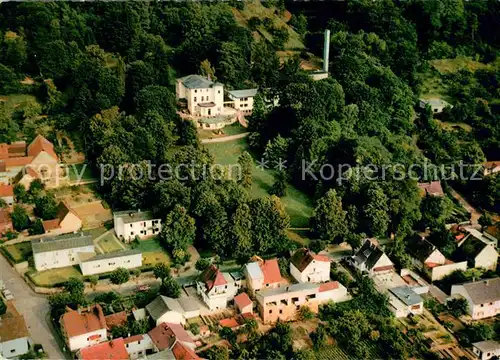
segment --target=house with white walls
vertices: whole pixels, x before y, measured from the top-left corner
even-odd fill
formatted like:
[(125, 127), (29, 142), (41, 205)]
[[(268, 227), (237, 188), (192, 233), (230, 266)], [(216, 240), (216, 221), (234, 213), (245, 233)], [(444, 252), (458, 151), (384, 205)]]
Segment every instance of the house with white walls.
[(250, 115), (253, 110), (254, 99), (258, 91), (255, 87), (254, 89), (232, 90), (228, 90), (226, 91), (228, 98), (232, 100), (235, 109), (241, 111), (245, 115)]
[(137, 268), (142, 266), (142, 252), (136, 249), (132, 249), (100, 254), (89, 257), (85, 256), (80, 256), (81, 261), (80, 266), (83, 275), (92, 275), (111, 272), (118, 268), (132, 269)]
[(398, 287), (390, 288), (388, 291), (389, 303), (389, 308), (394, 314), (398, 318), (402, 317), (406, 317), (411, 314), (416, 315), (422, 314), (424, 308), (423, 303), (424, 301), (422, 297), (414, 291), (411, 287), (407, 286), (400, 286)]
[(136, 236), (142, 239), (159, 234), (161, 230), (161, 219), (153, 216), (152, 211), (141, 211), (140, 209), (136, 211), (134, 210), (114, 212), (113, 215), (114, 227), (117, 237), (122, 240), (129, 242), (133, 241)]
[(43, 228), (46, 234), (57, 235), (69, 233), (73, 233), (78, 231), (82, 228), (83, 222), (76, 212), (64, 201), (59, 203), (57, 209), (56, 218), (42, 221)]
[(327, 256), (315, 254), (308, 249), (303, 248), (296, 251), (291, 258), (290, 263), (290, 273), (299, 283), (310, 282), (316, 283), (330, 281), (330, 267), (331, 261)]
[(362, 246), (350, 259), (350, 262), (359, 272), (366, 273), (371, 276), (388, 274), (394, 272), (394, 264), (384, 252), (371, 239), (366, 239)]
[(125, 346), (127, 352), (130, 360), (135, 360), (139, 358), (144, 358), (148, 354), (153, 353), (154, 346), (152, 341), (148, 334), (141, 334), (137, 335), (131, 336), (123, 339)]
[(214, 82), (208, 78), (198, 75), (189, 75), (176, 80), (176, 100), (185, 99), (187, 102), (187, 108), (190, 114), (194, 116), (200, 116), (207, 117), (220, 115), (223, 111), (224, 103), (224, 86), (220, 83)]
[(149, 315), (157, 325), (166, 322), (184, 325), (188, 319), (200, 316), (200, 307), (196, 301), (192, 299), (184, 298), (181, 300), (159, 295), (150, 303), (146, 306), (146, 310)]
[(500, 358), (500, 342), (492, 340), (488, 340), (484, 341), (478, 342), (472, 344), (472, 350), (474, 354), (478, 359), (483, 360), (489, 360), (495, 358)]
[(23, 315), (19, 314), (12, 303), (13, 302), (7, 302), (7, 309), (5, 314), (1, 316), (0, 321), (0, 359), (7, 359), (16, 358), (29, 352), (33, 345), (33, 341), (30, 335)]
[(12, 206), (14, 203), (14, 195), (13, 186), (11, 185), (0, 184), (0, 199), (4, 201), (7, 206)]
[(225, 309), (227, 306), (229, 301), (233, 300), (239, 289), (242, 285), (242, 280), (238, 278), (234, 278), (229, 272), (221, 272), (216, 266), (212, 264), (200, 274), (196, 283), (197, 291), (210, 310), (216, 310)]
[(500, 314), (500, 278), (495, 278), (491, 279), (487, 279), (460, 284), (453, 285), (451, 289), (451, 297), (461, 296), (468, 302), (468, 314), (471, 316), (472, 320), (477, 320), (495, 316)]
[(270, 289), (279, 287), (282, 282), (282, 279), (277, 259), (272, 259), (264, 260), (260, 257), (254, 256), (249, 263), (245, 264), (244, 273), (246, 280), (246, 286), (252, 293), (260, 291), (262, 289)]
[(61, 332), (70, 351), (75, 351), (80, 349), (107, 341), (107, 327), (105, 317), (102, 308), (98, 303), (94, 305), (85, 307), (79, 307), (78, 310), (70, 310), (63, 314), (60, 319)]
[(80, 257), (82, 254), (95, 255), (95, 250), (92, 237), (89, 233), (81, 232), (76, 233), (61, 235), (53, 237), (47, 237), (35, 239), (31, 241), (34, 260), (36, 270), (39, 271), (76, 265), (80, 263)]
[(455, 258), (468, 263), (469, 267), (477, 268), (481, 268), (489, 270), (496, 270), (498, 259), (498, 253), (496, 249), (496, 243), (490, 240), (480, 232), (474, 229), (468, 229), (469, 234), (464, 237), (458, 244), (458, 248), (453, 255)]

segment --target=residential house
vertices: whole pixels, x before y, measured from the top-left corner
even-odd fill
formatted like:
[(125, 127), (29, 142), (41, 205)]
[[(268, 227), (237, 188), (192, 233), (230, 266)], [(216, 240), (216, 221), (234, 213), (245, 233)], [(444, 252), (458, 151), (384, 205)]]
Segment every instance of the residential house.
[(320, 284), (310, 283), (295, 284), (284, 287), (271, 289), (264, 289), (256, 293), (257, 302), (259, 311), (264, 323), (272, 323), (278, 320), (287, 321), (296, 319), (299, 309), (303, 306), (307, 306), (314, 312), (318, 312), (319, 305), (330, 301), (337, 302), (346, 301), (350, 298), (345, 287), (336, 281)]
[(494, 174), (500, 171), (500, 161), (491, 161), (483, 163), (484, 171), (484, 176), (486, 176)]
[(197, 288), (197, 292), (202, 298), (210, 310), (216, 310), (225, 309), (229, 301), (233, 300), (233, 299), (241, 285), (241, 280), (233, 278), (231, 274), (226, 272), (221, 272), (216, 266), (212, 264), (201, 273), (196, 283)]
[(82, 221), (76, 212), (72, 210), (66, 202), (63, 201), (58, 204), (57, 210), (57, 214), (55, 219), (47, 220), (43, 221), (42, 223), (46, 234), (57, 235), (69, 233), (73, 233), (79, 231), (82, 227)]
[(431, 182), (426, 182), (418, 183), (418, 186), (421, 192), (422, 197), (423, 196), (429, 196), (442, 197), (445, 195), (441, 185), (440, 181), (429, 181)]
[(149, 315), (155, 321), (156, 325), (166, 322), (184, 325), (188, 319), (199, 316), (200, 312), (200, 308), (197, 302), (194, 300), (184, 298), (181, 300), (159, 295), (150, 303), (146, 306), (146, 310)]
[(193, 350), (194, 350), (196, 346), (194, 342), (186, 331), (181, 324), (165, 323), (161, 323), (161, 324), (152, 329), (148, 334), (152, 341), (155, 352), (159, 352), (168, 349), (172, 349), (176, 343), (180, 343), (185, 346)]
[(235, 305), (241, 314), (249, 313), (253, 313), (253, 302), (250, 298), (247, 293), (243, 292), (234, 297), (234, 301)]
[(176, 99), (185, 99), (187, 102), (187, 108), (190, 114), (194, 116), (214, 116), (219, 115), (222, 113), (224, 105), (224, 91), (222, 83), (215, 83), (209, 79), (199, 75), (189, 75), (176, 80)]
[(33, 341), (31, 338), (26, 325), (24, 317), (18, 313), (14, 306), (11, 302), (7, 302), (7, 309), (5, 314), (0, 317), (0, 358), (5, 359), (17, 358), (19, 356), (28, 353), (33, 345)]
[(445, 107), (453, 108), (453, 106), (449, 103), (442, 99), (438, 98), (430, 98), (428, 99), (419, 99), (419, 106), (421, 109), (425, 109), (428, 104), (431, 108), (432, 113), (437, 114), (442, 113)]
[(500, 343), (496, 341), (492, 340), (485, 341), (477, 342), (472, 344), (472, 350), (475, 355), (481, 360), (489, 360), (495, 358), (500, 358)]
[(0, 158), (1, 160), (15, 157), (23, 157), (25, 154), (26, 149), (26, 145), (25, 141), (17, 141), (19, 142), (14, 142), (10, 144), (2, 143), (0, 143)]
[(310, 282), (325, 282), (330, 280), (330, 260), (327, 256), (314, 254), (308, 249), (303, 248), (297, 250), (293, 255), (290, 261), (290, 273), (299, 283)]
[(366, 239), (361, 248), (351, 257), (350, 261), (353, 266), (362, 273), (366, 273), (371, 276), (388, 274), (394, 271), (394, 264), (384, 252), (373, 242), (369, 239)]
[(171, 349), (166, 349), (160, 352), (147, 356), (145, 360), (196, 360), (201, 359), (191, 348), (186, 346), (179, 342), (176, 342)]
[(0, 184), (14, 184), (14, 180), (18, 174), (22, 171), (24, 167), (30, 164), (33, 159), (32, 157), (15, 157), (11, 158), (0, 160)]
[(152, 341), (148, 334), (140, 334), (124, 338), (125, 346), (130, 359), (130, 360), (134, 360), (139, 358), (143, 358), (147, 355), (151, 354), (154, 350), (154, 346)]
[(53, 186), (58, 185), (59, 177), (61, 174), (61, 170), (58, 162), (58, 158), (54, 150), (53, 144), (41, 135), (38, 135), (27, 148), (27, 153), (28, 157), (32, 157), (32, 160), (29, 165), (38, 173), (42, 181), (48, 186)]
[(468, 306), (468, 312), (472, 319), (472, 321), (495, 316), (500, 314), (500, 278), (493, 278), (460, 284), (451, 286), (451, 296), (454, 297), (459, 295), (466, 299)]
[(140, 211), (142, 210), (134, 211), (130, 210), (130, 211), (113, 212), (114, 228), (119, 239), (122, 239), (128, 242), (132, 241), (137, 237), (143, 239), (150, 236), (159, 234), (161, 230), (161, 218), (154, 218), (152, 211)]
[(84, 256), (80, 256), (80, 268), (83, 275), (91, 275), (111, 272), (118, 268), (134, 269), (142, 266), (142, 252), (134, 248), (134, 250), (125, 250), (95, 255), (90, 257)]
[(461, 245), (467, 238), (471, 236), (475, 238), (480, 241), (489, 245), (493, 245), (496, 249), (498, 246), (498, 239), (493, 235), (486, 231), (482, 232), (472, 227), (462, 227), (461, 230), (463, 230), (465, 233), (463, 238), (457, 240), (458, 242), (458, 246), (462, 246)]
[(430, 280), (434, 281), (439, 280), (457, 270), (467, 270), (467, 261), (456, 262), (456, 263), (446, 258), (437, 247), (422, 237), (417, 235), (407, 242), (407, 250), (411, 257), (412, 264), (421, 271), (428, 276)]
[(126, 349), (125, 344), (123, 338), (118, 338), (110, 341), (91, 346), (90, 347), (82, 348), (78, 351), (77, 356), (78, 359), (87, 360), (127, 360), (129, 359), (129, 355)]
[(397, 318), (406, 317), (411, 314), (417, 315), (423, 313), (424, 306), (423, 305), (423, 298), (418, 294), (411, 288), (407, 286), (398, 286), (400, 287), (390, 288), (388, 293), (389, 297), (389, 305), (390, 310), (394, 313)]
[(40, 175), (34, 168), (29, 165), (27, 165), (17, 174), (13, 181), (13, 183), (23, 185), (24, 189), (29, 189), (31, 184), (35, 179), (40, 179), (41, 181), (41, 177)]
[(0, 235), (5, 234), (10, 231), (14, 231), (13, 226), (10, 214), (7, 209), (4, 209), (0, 208)]
[(484, 242), (482, 234), (478, 231), (473, 229), (469, 229), (470, 233), (461, 240), (457, 249), (453, 255), (457, 260), (466, 261), (469, 265), (469, 267), (478, 268), (482, 268), (490, 270), (496, 270), (498, 258), (498, 253), (493, 242)]
[(257, 89), (256, 89), (232, 90), (228, 90), (227, 93), (228, 97), (234, 102), (234, 108), (241, 111), (246, 115), (252, 114), (253, 108), (254, 98), (257, 93)]
[(107, 328), (107, 330), (111, 330), (114, 327), (120, 327), (127, 326), (128, 324), (128, 317), (126, 311), (122, 311), (120, 312), (115, 313), (105, 316), (105, 320)]
[(80, 263), (80, 257), (82, 253), (95, 255), (94, 243), (90, 234), (82, 232), (81, 233), (61, 235), (55, 237), (35, 239), (31, 241), (34, 259), (35, 267), (37, 271), (45, 270), (76, 265)]
[(8, 206), (12, 206), (14, 202), (14, 195), (13, 186), (11, 185), (0, 184), (0, 199), (4, 201)]
[(252, 262), (245, 265), (244, 272), (247, 282), (248, 289), (253, 293), (261, 290), (262, 289), (269, 289), (279, 287), (282, 281), (282, 279), (277, 259), (264, 260), (258, 257), (254, 257)]
[(78, 308), (78, 310), (70, 310), (63, 314), (60, 319), (61, 331), (70, 351), (75, 351), (80, 349), (107, 341), (107, 327), (102, 308), (99, 304), (96, 304), (91, 306)]

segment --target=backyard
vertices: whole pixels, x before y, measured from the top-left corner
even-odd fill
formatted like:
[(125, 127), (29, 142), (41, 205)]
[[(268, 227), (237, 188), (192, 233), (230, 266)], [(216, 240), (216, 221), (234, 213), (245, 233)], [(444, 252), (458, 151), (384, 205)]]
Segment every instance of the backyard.
[(32, 280), (35, 285), (42, 286), (53, 286), (64, 283), (72, 277), (82, 279), (83, 277), (81, 273), (76, 266), (68, 266), (70, 267), (57, 268), (38, 272), (34, 271), (27, 274)]
[(81, 163), (79, 164), (68, 164), (66, 167), (68, 174), (69, 179), (73, 182), (78, 180), (81, 181), (85, 181), (94, 180), (95, 178), (92, 173), (91, 169), (89, 165), (85, 163)]
[(154, 238), (153, 239), (141, 240), (137, 243), (133, 244), (133, 248), (141, 251), (143, 256), (143, 266), (152, 266), (156, 264), (161, 262), (166, 263), (170, 263), (171, 260), (169, 255), (164, 249), (160, 243), (158, 239)]
[(24, 241), (26, 242), (22, 242), (11, 245), (8, 245), (4, 246), (4, 250), (9, 254), (11, 258), (15, 263), (19, 263), (27, 260), (32, 254), (32, 252), (31, 241)]
[[(291, 220), (291, 227), (309, 227), (309, 219), (312, 214), (313, 206), (312, 200), (305, 194), (297, 189), (292, 185), (288, 184), (287, 189), (287, 195), (281, 199)], [(248, 145), (246, 139), (238, 139), (233, 141), (221, 143), (204, 144), (214, 156), (216, 164), (227, 165), (236, 165), (238, 162), (238, 157), (245, 151), (249, 151)], [(274, 183), (274, 170), (264, 169), (259, 169), (254, 161), (253, 176), (253, 182), (251, 190), (251, 196), (255, 198), (269, 195), (269, 191)]]
[(97, 247), (101, 249), (104, 253), (107, 253), (114, 252), (126, 249), (125, 245), (121, 244), (114, 234), (114, 231), (110, 231), (105, 235), (97, 241)]

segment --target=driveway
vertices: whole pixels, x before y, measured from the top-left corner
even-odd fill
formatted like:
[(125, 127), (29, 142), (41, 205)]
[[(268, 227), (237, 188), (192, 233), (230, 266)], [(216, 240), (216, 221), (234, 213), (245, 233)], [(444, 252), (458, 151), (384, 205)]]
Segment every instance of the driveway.
[(42, 344), (45, 351), (48, 355), (48, 359), (66, 359), (53, 335), (52, 330), (47, 321), (50, 308), (48, 301), (44, 296), (36, 294), (24, 281), (10, 265), (4, 257), (0, 255), (0, 273), (5, 285), (12, 293), (14, 297), (13, 303), (20, 314), (24, 315), (29, 332), (34, 342)]

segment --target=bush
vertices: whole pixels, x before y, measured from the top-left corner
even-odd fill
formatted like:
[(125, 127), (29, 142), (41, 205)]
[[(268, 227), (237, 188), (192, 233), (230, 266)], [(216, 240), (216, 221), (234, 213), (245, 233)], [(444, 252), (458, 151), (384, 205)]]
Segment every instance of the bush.
[(300, 318), (303, 320), (310, 320), (314, 318), (314, 314), (308, 306), (302, 306), (299, 311), (300, 313)]
[(0, 301), (0, 315), (6, 314), (5, 313), (7, 309), (6, 305), (5, 304), (1, 298)]
[(189, 329), (194, 335), (198, 335), (200, 332), (199, 325), (197, 323), (193, 323), (189, 325)]
[(110, 276), (110, 279), (113, 284), (115, 284), (119, 285), (128, 282), (130, 277), (130, 274), (128, 270), (124, 268), (118, 268), (112, 272)]

